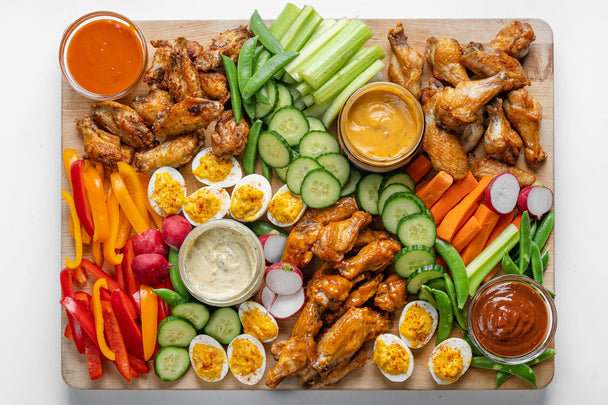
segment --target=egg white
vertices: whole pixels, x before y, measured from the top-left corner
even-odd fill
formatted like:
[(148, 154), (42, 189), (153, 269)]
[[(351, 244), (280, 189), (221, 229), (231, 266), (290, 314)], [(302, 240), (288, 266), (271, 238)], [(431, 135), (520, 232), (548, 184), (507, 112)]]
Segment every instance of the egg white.
[[(438, 384), (443, 385), (451, 384), (459, 379), (469, 368), (472, 358), (472, 351), (470, 346), (465, 340), (458, 338), (450, 338), (443, 341), (433, 349), (427, 363), (427, 367), (433, 378)], [(448, 381), (435, 374), (434, 369), (434, 359), (440, 352), (448, 347), (453, 349), (459, 351), (461, 355), (460, 359), (463, 363), (463, 367), (462, 370), (454, 381)]]
[(264, 306), (254, 301), (246, 301), (241, 303), (238, 310), (238, 314), (242, 324), (244, 324), (244, 320), (248, 312), (256, 309), (270, 319), (271, 321), (276, 327), (277, 332), (276, 335), (269, 339), (260, 341), (263, 343), (268, 343), (274, 341), (278, 336), (279, 327), (276, 320)]
[(426, 312), (427, 312), (432, 319), (432, 330), (419, 345), (414, 346), (411, 341), (400, 333), (401, 337), (408, 347), (415, 349), (422, 347), (428, 343), (433, 335), (437, 327), (438, 323), (438, 312), (429, 302), (421, 300), (418, 300), (409, 302), (403, 309), (399, 321), (399, 329), (401, 329), (401, 325), (404, 321), (407, 311), (410, 307), (415, 305), (420, 307)]
[(194, 367), (194, 362), (192, 361), (193, 355), (193, 349), (196, 344), (201, 344), (217, 348), (221, 350), (224, 354), (224, 359), (220, 376), (218, 379), (210, 380), (205, 380), (199, 376), (199, 378), (203, 379), (204, 381), (211, 382), (221, 381), (227, 374), (229, 368), (228, 363), (228, 358), (224, 349), (220, 343), (212, 337), (207, 335), (202, 334), (196, 336), (191, 342), (189, 346), (189, 353), (192, 367), (196, 375), (198, 376)]
[[(201, 190), (206, 189), (212, 194), (220, 200), (221, 205), (219, 211), (210, 218), (210, 220), (223, 218), (229, 210), (230, 204), (230, 196), (226, 190), (220, 187), (216, 186), (207, 186), (199, 189), (192, 193), (189, 197), (201, 192)], [(184, 216), (192, 225), (196, 226), (202, 224), (195, 221), (190, 217), (185, 209), (183, 209)]]
[(272, 193), (272, 189), (270, 183), (264, 176), (257, 174), (252, 174), (242, 178), (234, 187), (231, 196), (231, 205), (237, 190), (242, 186), (249, 185), (263, 192), (262, 202), (262, 206), (256, 213), (253, 218), (246, 221), (243, 219), (235, 217), (231, 211), (231, 216), (235, 219), (242, 222), (250, 222), (259, 219), (266, 211), (268, 207)]
[(261, 366), (250, 373), (245, 375), (237, 374), (233, 372), (233, 374), (237, 380), (244, 384), (250, 385), (254, 385), (260, 381), (264, 374), (266, 366), (266, 357), (265, 350), (261, 342), (256, 338), (251, 335), (245, 334), (241, 334), (232, 340), (227, 349), (228, 361), (231, 359), (234, 353), (233, 343), (237, 340), (241, 339), (245, 339), (249, 341), (254, 344), (259, 351), (263, 358), (263, 361)]
[(405, 373), (394, 375), (387, 373), (379, 367), (378, 368), (385, 377), (391, 381), (396, 382), (402, 382), (408, 379), (412, 375), (414, 367), (414, 358), (412, 353), (408, 346), (404, 343), (402, 339), (392, 334), (382, 334), (377, 337), (373, 349), (374, 353), (376, 349), (377, 342), (380, 341), (384, 342), (387, 346), (393, 344), (397, 344), (403, 347), (407, 353), (409, 357), (409, 365), (407, 370)]
[[(280, 222), (272, 215), (270, 211), (267, 212), (267, 217), (270, 222), (277, 226), (282, 227), (286, 227), (294, 225), (302, 216), (307, 208), (306, 204), (302, 203), (302, 208), (299, 214), (295, 218), (294, 220), (288, 223)], [(290, 190), (286, 184), (281, 187), (276, 192), (271, 199), (270, 202), (280, 194), (284, 192)], [(296, 195), (296, 197), (301, 198)]]
[[(157, 202), (153, 199), (153, 195), (155, 190), (155, 184), (156, 176), (160, 173), (164, 172), (169, 174), (173, 179), (179, 182), (183, 192), (184, 197), (186, 193), (186, 186), (185, 181), (182, 175), (179, 171), (174, 168), (168, 166), (164, 166), (156, 170), (151, 176), (148, 185), (147, 193), (150, 204), (156, 213), (162, 216), (167, 216), (167, 213), (163, 212), (160, 208)], [(180, 209), (177, 213), (178, 213), (182, 210)]]
[(231, 170), (227, 177), (219, 181), (215, 182), (208, 179), (199, 177), (194, 175), (194, 171), (197, 169), (200, 164), (200, 160), (201, 158), (213, 153), (213, 151), (211, 147), (201, 150), (194, 158), (192, 161), (191, 168), (192, 171), (195, 178), (202, 183), (206, 185), (214, 185), (220, 187), (229, 187), (233, 186), (241, 180), (242, 176), (242, 170), (240, 165), (236, 158), (232, 157), (230, 159), (232, 166)]

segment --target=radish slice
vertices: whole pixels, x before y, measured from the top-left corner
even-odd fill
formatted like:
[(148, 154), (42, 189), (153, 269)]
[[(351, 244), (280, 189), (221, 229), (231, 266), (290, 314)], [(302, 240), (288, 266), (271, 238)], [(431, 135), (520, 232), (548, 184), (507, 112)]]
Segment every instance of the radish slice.
[(272, 263), (277, 263), (281, 260), (283, 253), (287, 240), (286, 236), (280, 235), (270, 235), (262, 241), (262, 237), (259, 238), (263, 243), (264, 250), (264, 254), (267, 262)]
[(509, 173), (502, 173), (493, 178), (485, 190), (485, 199), (489, 207), (495, 212), (499, 214), (505, 214), (513, 211), (517, 203), (520, 190), (519, 182), (513, 174)]
[(260, 297), (263, 306), (268, 310), (270, 311), (277, 297), (277, 295), (271, 290), (266, 286), (261, 290)]
[(274, 301), (269, 309), (269, 311), (275, 318), (280, 319), (284, 319), (292, 316), (296, 314), (303, 306), (305, 302), (305, 294), (303, 286), (295, 294), (287, 295), (277, 295)]
[(265, 274), (265, 279), (266, 287), (275, 293), (281, 295), (289, 295), (294, 294), (303, 286), (303, 277), (301, 271), (296, 267), (288, 263), (278, 263), (269, 267)]
[(518, 197), (517, 206), (519, 210), (524, 211), (528, 210), (529, 214), (537, 218), (541, 218), (546, 213), (550, 210), (553, 205), (553, 192), (549, 188), (541, 186), (528, 186), (521, 190)]

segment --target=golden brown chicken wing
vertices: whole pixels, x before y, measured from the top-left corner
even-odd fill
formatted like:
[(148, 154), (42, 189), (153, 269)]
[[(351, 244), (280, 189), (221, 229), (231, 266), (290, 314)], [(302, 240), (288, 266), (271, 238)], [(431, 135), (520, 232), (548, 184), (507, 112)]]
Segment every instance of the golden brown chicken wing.
[(83, 136), (84, 149), (85, 153), (89, 159), (100, 162), (106, 167), (114, 168), (117, 162), (122, 161), (127, 163), (131, 163), (133, 157), (134, 151), (132, 147), (122, 144), (119, 136), (114, 135), (99, 128), (93, 121), (90, 116), (86, 116), (76, 122), (76, 128)]
[(155, 135), (162, 138), (171, 138), (207, 128), (212, 122), (217, 120), (223, 112), (223, 106), (220, 102), (200, 98), (186, 97), (183, 100), (171, 106), (167, 111), (160, 114), (158, 119), (154, 123), (152, 130)]
[(487, 44), (488, 46), (505, 52), (511, 56), (520, 59), (528, 54), (530, 43), (535, 40), (535, 34), (530, 24), (522, 22), (518, 20), (513, 20), (501, 29), (493, 40)]
[(360, 230), (371, 222), (371, 213), (364, 211), (357, 211), (349, 218), (341, 221), (331, 222), (323, 227), (320, 231), (319, 237), (313, 248), (313, 253), (317, 255), (321, 259), (332, 262), (341, 262), (345, 254), (351, 250), (356, 240)]
[(379, 284), (374, 300), (374, 304), (380, 309), (385, 311), (392, 312), (404, 306), (407, 300), (406, 280), (395, 273), (393, 273), (386, 278), (383, 282)]
[(524, 155), (528, 164), (533, 166), (545, 160), (547, 155), (540, 143), (539, 134), (542, 118), (542, 112), (540, 104), (537, 100), (528, 93), (526, 89), (522, 88), (508, 93), (507, 97), (503, 104), (504, 110), (507, 118), (512, 127), (518, 132), (525, 146)]
[(132, 107), (146, 123), (150, 128), (161, 114), (168, 110), (174, 103), (170, 95), (166, 90), (158, 89), (152, 89), (147, 95), (136, 98), (131, 105)]
[(337, 267), (338, 272), (344, 277), (351, 280), (360, 274), (365, 271), (379, 272), (385, 269), (388, 265), (392, 264), (396, 253), (401, 249), (401, 244), (392, 239), (383, 239), (374, 241), (363, 247), (357, 254), (342, 261)]
[[(315, 343), (312, 337), (308, 335), (299, 335), (291, 337), (286, 343), (279, 343), (280, 350), (277, 364), (268, 371), (265, 384), (271, 388), (275, 388), (284, 378), (295, 375), (306, 368), (311, 361), (316, 358)], [(273, 347), (273, 352), (277, 352), (276, 343)]]
[(202, 88), (206, 98), (219, 101), (220, 103), (225, 104), (230, 98), (230, 93), (229, 88), (225, 74), (218, 72), (199, 72), (199, 76)]
[(469, 69), (481, 78), (485, 78), (493, 76), (500, 72), (506, 73), (509, 82), (504, 86), (503, 90), (517, 89), (530, 84), (531, 82), (526, 76), (522, 66), (518, 60), (502, 51), (487, 46), (481, 43), (477, 43), (471, 42), (463, 51), (461, 61), (462, 65)]
[(115, 101), (100, 101), (93, 104), (91, 116), (98, 124), (109, 132), (120, 137), (122, 142), (137, 149), (153, 147), (154, 141), (154, 136), (141, 117), (130, 107)]
[(215, 130), (211, 135), (211, 141), (214, 154), (219, 157), (226, 160), (233, 156), (238, 156), (243, 152), (247, 144), (247, 138), (249, 131), (249, 127), (243, 116), (238, 124), (235, 122), (234, 115), (232, 110), (226, 110), (221, 115), (216, 124)]
[(485, 132), (484, 138), (485, 150), (490, 157), (500, 160), (510, 165), (515, 165), (519, 156), (519, 152), (523, 144), (521, 139), (517, 132), (512, 129), (503, 112), (503, 101), (499, 98), (495, 98), (487, 104), (485, 108), (489, 115), (488, 122), (488, 126)]
[(193, 61), (195, 61), (203, 51), (203, 47), (196, 41), (190, 40), (184, 37), (179, 37), (174, 40), (175, 44), (181, 47), (185, 50), (188, 57)]
[(512, 166), (506, 164), (490, 157), (480, 158), (470, 156), (469, 161), (471, 173), (479, 180), (483, 176), (488, 176), (493, 177), (499, 174), (506, 172), (510, 173), (516, 176), (521, 187), (532, 185), (537, 180), (534, 174), (528, 171)]
[(433, 68), (433, 76), (441, 80), (448, 82), (454, 86), (463, 81), (469, 81), (468, 75), (460, 60), (461, 56), (461, 47), (456, 39), (445, 37), (436, 38), (431, 36), (426, 42), (425, 58)]
[(176, 102), (180, 102), (187, 97), (203, 98), (204, 96), (197, 69), (188, 56), (185, 49), (180, 46), (174, 45), (171, 49), (166, 78), (168, 91)]
[(425, 60), (421, 54), (407, 44), (407, 35), (405, 34), (403, 25), (400, 21), (395, 28), (389, 30), (388, 39), (391, 46), (390, 62), (388, 70), (389, 79), (393, 82), (399, 84), (409, 90), (416, 98), (420, 98), (421, 94), (421, 81), (423, 68)]
[(156, 147), (143, 152), (137, 152), (134, 157), (133, 163), (138, 170), (145, 174), (147, 174), (158, 168), (165, 166), (170, 166), (176, 168), (181, 166), (191, 160), (200, 148), (199, 136), (195, 133), (184, 135), (162, 143)]
[(147, 84), (152, 89), (167, 89), (168, 87), (167, 77), (169, 69), (171, 54), (171, 47), (164, 41), (151, 41), (152, 46), (156, 48), (153, 58), (152, 64), (144, 74), (143, 78), (143, 82)]
[(458, 128), (457, 132), (464, 151), (467, 153), (474, 149), (483, 135), (485, 131), (485, 124), (486, 118), (484, 109), (480, 109), (476, 115), (477, 119), (471, 123)]
[(196, 60), (196, 65), (199, 70), (206, 71), (215, 70), (223, 66), (220, 54), (224, 54), (236, 62), (242, 46), (247, 39), (251, 38), (252, 34), (247, 25), (242, 25), (236, 28), (228, 30), (220, 33), (219, 37), (212, 40), (209, 44), (205, 45)]

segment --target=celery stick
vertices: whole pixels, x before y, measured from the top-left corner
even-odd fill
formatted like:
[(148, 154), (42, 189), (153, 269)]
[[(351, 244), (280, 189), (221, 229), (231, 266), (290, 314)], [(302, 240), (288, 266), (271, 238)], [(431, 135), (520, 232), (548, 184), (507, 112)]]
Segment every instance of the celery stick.
[(304, 103), (307, 107), (309, 107), (314, 104), (314, 99), (311, 93), (304, 95), (301, 97)]
[(301, 26), (294, 37), (289, 42), (286, 48), (294, 52), (299, 51), (306, 43), (313, 34), (322, 21), (322, 18), (314, 9), (311, 13)]
[(500, 263), (504, 255), (508, 253), (519, 241), (519, 231), (514, 224), (510, 224), (507, 228), (474, 259), (469, 264), (466, 269), (469, 280), (469, 295), (472, 297), (483, 280), (498, 263)]
[(328, 108), (331, 104), (333, 100), (330, 100), (329, 102), (321, 106), (314, 104), (311, 106), (302, 110), (306, 117), (307, 116), (316, 117), (314, 118), (322, 119), (323, 115)]
[(312, 58), (320, 49), (343, 29), (348, 23), (348, 18), (342, 18), (329, 28), (313, 40), (309, 40), (301, 50), (296, 58), (285, 67), (285, 71), (298, 81), (300, 81), (299, 74), (301, 68), (310, 61), (315, 59)]
[(306, 66), (300, 74), (300, 77), (310, 84), (313, 88), (317, 89), (343, 66), (361, 47), (366, 41), (372, 37), (371, 29), (359, 19), (352, 19), (349, 24), (325, 45), (317, 54), (312, 64)]
[[(302, 82), (298, 84), (296, 88), (302, 96), (310, 93), (313, 91), (312, 87), (305, 82)], [(320, 104), (322, 103), (317, 103)]]
[(281, 13), (273, 23), (269, 29), (270, 31), (277, 40), (281, 39), (292, 25), (297, 16), (301, 9), (295, 5), (291, 3), (287, 3)]
[(327, 19), (323, 19), (323, 21), (322, 21), (314, 32), (309, 39), (309, 41), (312, 41), (318, 37), (324, 32), (336, 23), (336, 20), (329, 18)]
[(323, 115), (322, 120), (325, 126), (327, 127), (331, 124), (350, 95), (357, 89), (365, 84), (384, 68), (384, 64), (381, 60), (377, 60), (358, 76), (335, 97)]
[(307, 18), (314, 12), (315, 12), (312, 6), (306, 5), (301, 9), (296, 18), (281, 39), (280, 42), (284, 49), (286, 49), (287, 45), (295, 38), (298, 32), (303, 25)]
[(316, 104), (322, 105), (337, 94), (355, 78), (375, 61), (384, 58), (385, 53), (377, 44), (370, 47), (361, 48), (350, 61), (320, 87), (312, 93)]
[(301, 97), (295, 99), (293, 104), (295, 108), (299, 109), (297, 110), (302, 110), (306, 108), (306, 105)]

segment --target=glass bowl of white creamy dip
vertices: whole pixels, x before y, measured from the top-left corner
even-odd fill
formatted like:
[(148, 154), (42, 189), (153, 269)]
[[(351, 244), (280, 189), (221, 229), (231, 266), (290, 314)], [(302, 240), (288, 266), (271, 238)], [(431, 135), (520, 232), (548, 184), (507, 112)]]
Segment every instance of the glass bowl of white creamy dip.
[(262, 245), (256, 235), (246, 226), (234, 220), (226, 219), (219, 219), (204, 223), (194, 228), (185, 239), (179, 251), (179, 273), (188, 291), (197, 299), (206, 304), (219, 307), (236, 305), (246, 300), (258, 291), (262, 283), (265, 266), (265, 262)]

